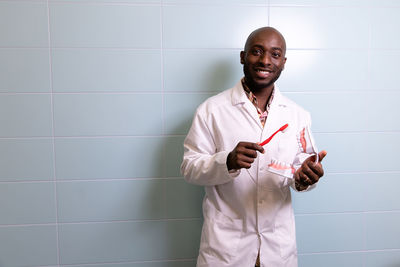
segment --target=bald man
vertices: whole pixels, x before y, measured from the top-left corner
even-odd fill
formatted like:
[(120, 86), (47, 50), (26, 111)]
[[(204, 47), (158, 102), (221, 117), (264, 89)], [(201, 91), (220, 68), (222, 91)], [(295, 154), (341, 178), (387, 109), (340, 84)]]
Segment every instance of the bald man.
[(203, 202), (203, 212), (204, 220), (197, 266), (202, 267), (286, 266), (291, 267), (297, 266), (297, 254), (294, 217), (291, 201), (291, 188), (296, 191), (307, 191), (312, 189), (323, 175), (322, 161), (327, 151), (318, 152), (311, 133), (311, 119), (308, 112), (281, 94), (275, 83), (284, 68), (286, 61), (286, 42), (281, 33), (272, 27), (263, 27), (252, 32), (247, 39), (244, 50), (240, 52), (240, 61), (243, 66), (244, 76), (234, 87), (208, 99), (198, 107), (188, 134), (184, 142), (184, 154), (181, 171), (187, 181), (194, 184), (205, 186), (205, 196)]

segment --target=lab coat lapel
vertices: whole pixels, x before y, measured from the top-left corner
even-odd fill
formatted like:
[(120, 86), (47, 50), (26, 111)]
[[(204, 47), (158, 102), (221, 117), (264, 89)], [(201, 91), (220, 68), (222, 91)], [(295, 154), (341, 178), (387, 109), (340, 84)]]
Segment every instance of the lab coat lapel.
[[(249, 131), (248, 135), (250, 139), (252, 136), (256, 136), (257, 139), (253, 140), (248, 140), (254, 142), (259, 142), (262, 135), (263, 127), (260, 121), (259, 116), (256, 109), (245, 94), (241, 81), (239, 81), (236, 85), (232, 93), (232, 104), (235, 105), (241, 104), (241, 108), (243, 109), (243, 112), (247, 113), (249, 118), (251, 118), (253, 127)], [(246, 169), (252, 180), (257, 184), (258, 162), (258, 157), (252, 164), (250, 169)], [(259, 132), (261, 134), (254, 135), (255, 132)]]

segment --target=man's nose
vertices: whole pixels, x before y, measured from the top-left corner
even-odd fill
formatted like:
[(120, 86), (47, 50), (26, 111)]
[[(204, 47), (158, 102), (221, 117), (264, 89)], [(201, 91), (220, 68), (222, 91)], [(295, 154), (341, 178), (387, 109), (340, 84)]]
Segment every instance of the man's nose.
[(271, 58), (269, 54), (270, 53), (264, 53), (260, 58), (260, 60), (259, 61), (265, 65), (270, 65), (271, 63)]

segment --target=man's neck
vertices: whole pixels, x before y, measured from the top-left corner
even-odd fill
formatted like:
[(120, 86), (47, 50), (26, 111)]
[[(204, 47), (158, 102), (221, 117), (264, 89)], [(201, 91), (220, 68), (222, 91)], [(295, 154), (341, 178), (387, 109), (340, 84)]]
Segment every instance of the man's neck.
[(255, 96), (257, 100), (258, 105), (261, 110), (264, 111), (266, 110), (266, 106), (271, 96), (274, 89), (274, 84), (270, 85), (266, 87), (260, 88), (253, 88), (249, 86), (245, 79), (245, 81), (246, 85), (249, 89)]

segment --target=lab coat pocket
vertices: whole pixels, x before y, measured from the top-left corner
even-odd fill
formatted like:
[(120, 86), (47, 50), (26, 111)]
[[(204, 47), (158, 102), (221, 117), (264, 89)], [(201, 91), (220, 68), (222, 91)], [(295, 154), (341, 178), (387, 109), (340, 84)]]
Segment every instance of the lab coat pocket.
[(219, 261), (229, 263), (237, 253), (237, 249), (240, 241), (243, 229), (243, 219), (234, 219), (227, 216), (217, 209), (207, 200), (204, 202), (204, 220), (200, 248), (200, 253), (209, 261)]

